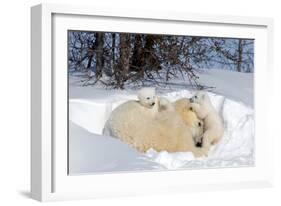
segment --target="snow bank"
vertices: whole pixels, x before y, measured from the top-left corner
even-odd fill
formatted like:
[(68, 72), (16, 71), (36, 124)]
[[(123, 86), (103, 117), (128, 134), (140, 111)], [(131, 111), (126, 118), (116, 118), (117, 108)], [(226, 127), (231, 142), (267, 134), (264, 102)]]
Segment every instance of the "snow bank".
[(159, 169), (161, 166), (158, 164), (151, 161), (147, 161), (145, 156), (139, 153), (135, 150), (131, 148), (127, 145), (115, 138), (104, 136), (99, 135), (88, 132), (71, 121), (69, 123), (70, 132), (69, 137), (69, 169), (70, 175), (84, 174), (88, 174), (94, 172), (104, 172), (125, 171), (146, 170)]
[(204, 85), (211, 87), (213, 87), (212, 91), (214, 90), (215, 93), (220, 94), (230, 99), (237, 101), (242, 102), (253, 107), (254, 103), (253, 93), (254, 89), (253, 90), (254, 84), (254, 73), (245, 73), (226, 70), (213, 69), (205, 70), (201, 70), (198, 75), (199, 77), (199, 82)]
[[(221, 141), (216, 145), (212, 147), (208, 157), (206, 158), (195, 159), (191, 152), (170, 153), (163, 151), (158, 153), (151, 149), (145, 154), (140, 154), (120, 141), (113, 138), (101, 135), (103, 127), (112, 110), (125, 101), (136, 98), (134, 95), (129, 94), (127, 95), (123, 93), (119, 95), (117, 93), (104, 97), (94, 99), (69, 99), (69, 118), (74, 124), (70, 124), (70, 171), (80, 173), (115, 171), (158, 169), (200, 168), (250, 166), (254, 164), (254, 114), (253, 109), (243, 104), (209, 92), (209, 95), (212, 103), (223, 118), (225, 128), (225, 132)], [(174, 101), (180, 98), (192, 96), (191, 92), (187, 90), (180, 90), (182, 91), (172, 92), (163, 95), (171, 101)]]

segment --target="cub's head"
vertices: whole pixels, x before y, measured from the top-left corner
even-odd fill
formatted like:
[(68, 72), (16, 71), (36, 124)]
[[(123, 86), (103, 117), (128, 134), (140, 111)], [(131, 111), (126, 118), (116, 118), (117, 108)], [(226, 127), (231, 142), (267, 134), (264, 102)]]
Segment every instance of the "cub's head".
[(200, 91), (196, 92), (190, 99), (190, 102), (193, 103), (201, 104), (206, 100), (208, 99), (207, 93), (206, 93), (202, 91)]
[(155, 105), (156, 101), (156, 97), (155, 92), (156, 94), (155, 88), (149, 87), (145, 87), (139, 90), (137, 95), (140, 103), (141, 105), (148, 108), (152, 108)]

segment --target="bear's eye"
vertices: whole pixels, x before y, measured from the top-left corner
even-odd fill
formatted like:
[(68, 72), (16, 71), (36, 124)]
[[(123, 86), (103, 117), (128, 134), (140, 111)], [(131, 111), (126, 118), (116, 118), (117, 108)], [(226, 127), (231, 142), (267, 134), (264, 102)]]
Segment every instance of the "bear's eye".
[(198, 126), (201, 127), (201, 122), (198, 122)]
[(149, 97), (145, 98), (148, 100), (151, 98)]

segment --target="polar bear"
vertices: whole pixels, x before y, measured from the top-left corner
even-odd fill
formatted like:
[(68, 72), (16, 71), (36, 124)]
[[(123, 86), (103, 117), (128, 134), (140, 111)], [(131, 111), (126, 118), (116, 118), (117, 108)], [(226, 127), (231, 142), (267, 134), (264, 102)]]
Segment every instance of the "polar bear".
[(138, 89), (137, 96), (139, 101), (141, 105), (148, 108), (152, 108), (156, 103), (156, 92), (155, 88), (151, 87), (144, 87), (139, 90)]
[[(161, 97), (156, 96), (156, 92), (155, 88), (151, 87), (145, 87), (143, 88), (142, 88), (137, 92), (137, 96), (140, 104), (145, 107), (149, 109), (151, 109), (151, 113), (154, 117), (159, 118), (163, 117), (163, 112), (170, 112), (174, 111), (174, 108), (170, 101), (167, 98)], [(162, 112), (161, 114), (159, 113)]]
[(182, 152), (189, 151), (193, 153), (195, 157), (198, 157), (206, 155), (206, 151), (202, 148), (197, 148), (194, 143), (191, 130), (186, 126), (181, 117), (181, 116), (174, 112), (168, 112), (169, 118), (155, 119), (151, 114), (151, 110), (155, 105), (155, 104), (151, 107), (145, 107), (138, 101), (134, 101), (132, 100), (118, 106), (111, 114), (107, 122), (104, 130), (104, 134), (108, 134), (119, 139), (134, 148), (141, 152), (145, 152), (149, 149), (152, 148), (157, 151), (178, 152)]
[(203, 120), (204, 124), (204, 133), (202, 139), (200, 137), (196, 139), (196, 143), (200, 142), (202, 143), (202, 147), (206, 149), (207, 150), (209, 149), (211, 145), (215, 144), (222, 138), (224, 131), (223, 123), (221, 118), (220, 116), (213, 106), (209, 98), (208, 94), (202, 91), (198, 91), (192, 98), (190, 98), (191, 105), (190, 103), (190, 109), (196, 113), (199, 118)]
[(194, 141), (196, 145), (196, 146), (200, 146), (200, 144), (197, 140), (197, 139), (201, 139), (203, 135), (203, 127), (204, 129), (203, 121), (199, 119), (194, 111), (190, 110), (190, 100), (187, 98), (181, 98), (173, 103), (175, 108), (175, 110), (182, 118), (184, 122), (191, 130)]

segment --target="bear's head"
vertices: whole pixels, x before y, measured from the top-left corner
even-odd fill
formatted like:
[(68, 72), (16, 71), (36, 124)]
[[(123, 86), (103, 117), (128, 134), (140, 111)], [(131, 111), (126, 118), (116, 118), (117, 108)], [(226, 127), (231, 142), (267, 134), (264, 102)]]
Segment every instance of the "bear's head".
[(188, 126), (193, 127), (195, 128), (199, 126), (203, 126), (203, 122), (199, 120), (199, 119), (194, 111), (190, 110), (190, 100), (187, 98), (184, 98), (177, 100), (174, 104), (176, 112), (181, 116), (183, 120)]
[(207, 93), (203, 91), (199, 91), (197, 92), (190, 98), (190, 102), (193, 103), (201, 104), (207, 100), (209, 100)]
[(156, 94), (155, 88), (151, 87), (145, 87), (143, 88), (138, 91), (138, 96), (137, 94), (140, 103), (141, 105), (148, 108), (152, 108), (156, 103), (156, 97), (155, 92)]
[(204, 128), (203, 121), (198, 119), (198, 120), (195, 125), (195, 127), (191, 128), (191, 130), (194, 142), (197, 147), (202, 147), (202, 140), (204, 139), (202, 139), (204, 131)]
[(187, 98), (181, 98), (174, 102), (174, 105), (176, 110), (180, 115), (184, 115), (186, 113), (190, 111), (188, 111), (190, 107), (190, 105), (189, 107), (190, 103), (190, 100)]
[(182, 99), (177, 100), (174, 104), (176, 112), (180, 115), (183, 121), (188, 127), (191, 131), (194, 142), (198, 145), (199, 145), (202, 139), (201, 137), (202, 137), (204, 130), (204, 125), (203, 121), (199, 119), (194, 111), (190, 110), (190, 99), (186, 98), (182, 98)]

